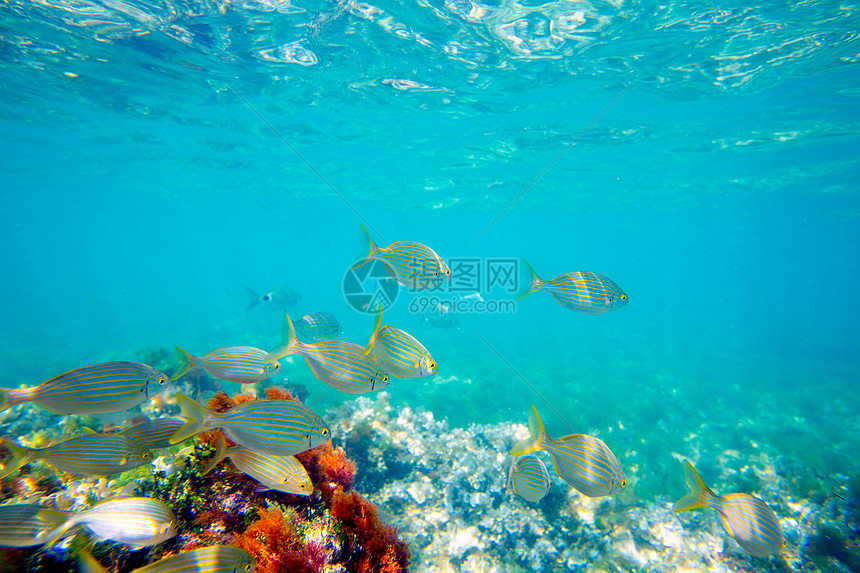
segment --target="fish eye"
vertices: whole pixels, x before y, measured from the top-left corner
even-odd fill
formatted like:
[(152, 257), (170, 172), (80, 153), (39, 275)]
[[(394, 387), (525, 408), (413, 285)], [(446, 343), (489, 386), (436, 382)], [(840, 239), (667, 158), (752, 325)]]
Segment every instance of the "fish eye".
[(445, 272), (446, 276), (450, 276), (451, 275), (451, 271), (450, 268), (446, 268)]
[(626, 299), (628, 298), (626, 294), (622, 294), (620, 298), (621, 298), (622, 301), (628, 300)]
[(430, 369), (435, 369), (437, 366), (435, 362), (433, 361), (432, 360), (429, 364)]
[(323, 428), (321, 432), (321, 434), (323, 437), (327, 437), (329, 435), (329, 431), (327, 428)]
[(250, 572), (252, 570), (252, 566), (251, 564), (247, 564), (244, 569), (246, 572)]
[(384, 375), (382, 379), (383, 382), (388, 382), (389, 378), (389, 376), (388, 375)]
[(622, 489), (626, 488), (627, 484), (627, 480), (625, 479), (623, 479), (620, 485)]
[(146, 460), (150, 458), (150, 454), (148, 453), (144, 453), (141, 455), (141, 459)]

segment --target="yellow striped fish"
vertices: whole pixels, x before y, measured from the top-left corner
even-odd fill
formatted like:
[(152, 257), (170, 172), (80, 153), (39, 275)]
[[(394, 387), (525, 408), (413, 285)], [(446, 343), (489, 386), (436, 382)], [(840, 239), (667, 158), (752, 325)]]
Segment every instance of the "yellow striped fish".
[(394, 376), (400, 378), (416, 378), (437, 375), (437, 364), (425, 347), (414, 337), (402, 330), (389, 325), (381, 326), (381, 311), (377, 317), (373, 333), (365, 351), (371, 353), (381, 367)]
[(201, 357), (196, 357), (179, 347), (176, 347), (176, 354), (181, 362), (181, 366), (170, 379), (176, 380), (193, 368), (199, 367), (206, 371), (213, 378), (245, 384), (255, 383), (266, 379), (278, 373), (282, 366), (277, 360), (271, 361), (263, 360), (268, 352), (252, 347), (238, 346), (217, 349)]
[(237, 470), (247, 475), (258, 482), (257, 491), (265, 491), (270, 489), (303, 496), (309, 496), (313, 491), (313, 486), (306, 470), (295, 456), (278, 456), (256, 453), (242, 446), (235, 446), (227, 448), (222, 434), (216, 446), (216, 455), (208, 463), (201, 475), (206, 475), (221, 461), (225, 458), (229, 458)]
[(555, 440), (548, 436), (536, 408), (533, 405), (529, 417), (530, 437), (514, 446), (510, 454), (517, 456), (540, 450), (550, 452), (556, 471), (563, 480), (587, 497), (599, 497), (618, 492), (626, 488), (627, 482), (616, 457), (606, 444), (598, 438), (582, 434), (572, 434)]
[(293, 324), (289, 316), (285, 315), (283, 326), (283, 344), (268, 354), (265, 359), (271, 360), (292, 354), (297, 354), (303, 357), (315, 376), (322, 381), (346, 393), (353, 394), (361, 394), (381, 389), (389, 385), (389, 374), (382, 370), (365, 348), (353, 343), (341, 341), (328, 341), (309, 344), (300, 341), (296, 338)]
[(588, 271), (568, 273), (547, 281), (540, 278), (534, 271), (528, 262), (524, 260), (531, 277), (528, 290), (517, 298), (522, 298), (533, 292), (540, 290), (548, 291), (559, 304), (568, 309), (591, 315), (600, 314), (621, 308), (628, 304), (628, 297), (620, 287), (608, 277)]
[(291, 400), (256, 400), (242, 403), (222, 413), (210, 411), (185, 395), (177, 393), (176, 398), (186, 423), (171, 439), (172, 444), (177, 444), (203, 431), (219, 428), (234, 442), (256, 452), (284, 456), (298, 454), (330, 440), (330, 430), (319, 416), (299, 402)]
[(313, 342), (332, 340), (338, 337), (342, 329), (340, 324), (335, 316), (328, 312), (316, 312), (307, 314), (295, 323), (296, 332), (304, 338)]
[(691, 463), (684, 459), (684, 470), (687, 486), (692, 491), (673, 505), (673, 511), (680, 512), (704, 508), (712, 508), (717, 511), (726, 530), (738, 543), (741, 547), (754, 556), (766, 557), (779, 551), (786, 541), (777, 517), (763, 500), (744, 493), (734, 493), (721, 496), (716, 494), (707, 486)]
[(24, 465), (33, 461), (43, 461), (61, 471), (80, 476), (110, 476), (131, 470), (145, 464), (151, 460), (152, 456), (151, 452), (134, 443), (124, 436), (117, 434), (88, 434), (70, 438), (44, 448), (32, 449), (20, 446), (10, 441), (0, 438), (0, 445), (6, 446), (13, 455), (0, 472), (0, 478), (6, 477)]
[(147, 365), (130, 362), (110, 362), (77, 369), (63, 374), (34, 387), (17, 389), (0, 389), (0, 411), (14, 405), (26, 402), (33, 402), (46, 409), (59, 414), (90, 414), (120, 412), (138, 405), (159, 393), (168, 379), (167, 376)]
[(546, 494), (550, 486), (550, 478), (545, 465), (537, 456), (528, 454), (516, 458), (511, 467), (508, 480), (508, 487), (525, 500), (531, 502), (539, 502)]
[(171, 446), (170, 438), (185, 424), (185, 420), (178, 417), (170, 417), (151, 420), (132, 426), (123, 429), (118, 434), (126, 437), (133, 442), (148, 450), (153, 450), (166, 448)]
[[(254, 559), (245, 551), (237, 547), (228, 545), (219, 545), (200, 548), (168, 557), (132, 571), (132, 573), (250, 573), (254, 571), (255, 565)], [(85, 549), (80, 551), (81, 571), (85, 573), (106, 573), (106, 569)]]
[(12, 504), (10, 505), (0, 505), (0, 547), (26, 547), (42, 545), (50, 532), (62, 524), (71, 515), (64, 512), (50, 510), (35, 504)]
[(88, 530), (101, 540), (108, 540), (124, 544), (136, 549), (147, 547), (161, 543), (177, 535), (176, 518), (172, 510), (159, 500), (143, 497), (123, 497), (102, 502), (88, 509), (79, 512), (67, 519), (63, 525), (55, 529), (44, 542), (47, 548), (57, 542), (73, 528), (79, 525), (85, 526)]
[(370, 252), (352, 268), (357, 268), (373, 259), (379, 259), (384, 262), (392, 278), (401, 284), (416, 289), (429, 289), (451, 279), (451, 273), (450, 268), (433, 249), (420, 243), (409, 241), (399, 241), (383, 248), (377, 246), (364, 226), (361, 225), (363, 246)]

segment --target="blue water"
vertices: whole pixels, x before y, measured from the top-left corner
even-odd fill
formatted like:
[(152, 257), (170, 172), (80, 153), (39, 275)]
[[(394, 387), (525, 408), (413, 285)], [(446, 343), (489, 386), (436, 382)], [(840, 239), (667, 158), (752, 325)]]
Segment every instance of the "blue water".
[[(287, 284), (304, 295), (293, 315), (326, 309), (342, 320), (345, 339), (364, 344), (374, 320), (349, 308), (340, 281), (360, 248), (359, 223), (369, 224), (381, 245), (408, 239), (430, 244), (442, 257), (525, 257), (545, 279), (580, 269), (611, 276), (631, 297), (627, 308), (591, 317), (565, 310), (543, 292), (518, 301), (515, 313), (461, 315), (459, 329), (434, 328), (408, 309), (411, 293), (403, 292), (385, 320), (420, 337), (439, 363), (439, 378), (392, 383), (392, 403), (426, 407), (453, 423), (525, 421), (528, 405), (551, 400), (566, 420), (545, 416), (551, 434), (625, 426), (616, 451), (646, 441), (641, 466), (668, 467), (685, 434), (710, 423), (716, 448), (743, 448), (750, 438), (825, 475), (856, 473), (860, 414), (857, 386), (860, 369), (860, 67), (857, 7), (833, 2), (695, 3), (525, 2), (253, 2), (17, 2), (0, 6), (0, 237), (4, 281), (0, 281), (0, 386), (32, 385), (80, 365), (135, 357), (142, 349), (181, 346), (198, 355), (228, 344), (273, 347), (280, 339), (280, 314), (260, 307), (246, 311), (246, 285), (260, 291)], [(325, 388), (297, 361), (281, 373), (317, 394)], [(321, 409), (352, 398), (329, 391), (319, 402)], [(805, 430), (795, 439), (784, 432), (802, 417)]]

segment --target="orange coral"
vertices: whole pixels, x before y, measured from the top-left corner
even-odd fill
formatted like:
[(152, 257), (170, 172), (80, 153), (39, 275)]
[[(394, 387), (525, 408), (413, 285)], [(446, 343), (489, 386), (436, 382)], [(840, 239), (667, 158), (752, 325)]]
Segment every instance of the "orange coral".
[(330, 510), (332, 517), (340, 521), (345, 531), (349, 533), (349, 545), (357, 560), (359, 573), (402, 573), (407, 571), (410, 558), (409, 545), (397, 538), (397, 528), (382, 523), (379, 519), (376, 507), (369, 501), (354, 490), (346, 493), (337, 487), (332, 496)]

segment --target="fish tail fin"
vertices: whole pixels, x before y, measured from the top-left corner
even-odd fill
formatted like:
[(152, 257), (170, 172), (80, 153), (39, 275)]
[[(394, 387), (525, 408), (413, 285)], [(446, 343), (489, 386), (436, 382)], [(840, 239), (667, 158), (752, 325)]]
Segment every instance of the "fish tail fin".
[(261, 300), (260, 294), (255, 291), (246, 285), (246, 290), (250, 296), (249, 301), (246, 307), (246, 311), (247, 311), (259, 304)]
[(3, 466), (0, 470), (0, 479), (5, 478), (30, 461), (32, 457), (32, 451), (22, 447), (10, 440), (4, 438), (0, 438), (0, 445), (5, 446), (10, 452), (12, 456)]
[(364, 264), (377, 257), (379, 249), (364, 225), (360, 225), (361, 229), (360, 235), (360, 239), (363, 249), (357, 258), (356, 262), (352, 268), (354, 270), (364, 265)]
[(183, 349), (177, 346), (175, 349), (176, 355), (180, 362), (180, 366), (169, 379), (175, 380), (181, 377), (185, 374), (192, 368), (195, 366), (195, 357)]
[(205, 476), (219, 464), (224, 458), (226, 454), (226, 440), (223, 434), (220, 434), (215, 446), (216, 449), (214, 457), (208, 462), (201, 474), (201, 476)]
[(684, 470), (687, 487), (691, 490), (689, 493), (673, 504), (673, 511), (680, 512), (710, 507), (709, 497), (714, 495), (702, 479), (692, 464), (688, 460), (683, 460)]
[(364, 354), (370, 356), (373, 352), (375, 343), (378, 337), (378, 334), (381, 327), (382, 311), (380, 311), (377, 315), (373, 331), (369, 340), (369, 341), (364, 350)]
[(189, 397), (180, 393), (176, 393), (175, 396), (182, 413), (181, 418), (185, 419), (185, 423), (170, 439), (171, 444), (178, 444), (210, 428), (206, 422), (208, 410)]
[(33, 392), (38, 387), (14, 389), (0, 388), (0, 412), (18, 404), (30, 401), (33, 397)]
[(523, 298), (536, 291), (541, 289), (542, 284), (542, 280), (536, 273), (527, 260), (523, 259), (523, 260), (528, 272), (528, 277), (527, 284), (523, 287), (515, 298), (517, 300)]
[[(43, 542), (43, 546), (46, 548), (50, 548), (73, 527), (77, 524), (77, 520), (71, 517), (50, 532)], [(36, 516), (41, 518), (41, 512)]]
[(517, 456), (536, 451), (542, 449), (543, 445), (542, 443), (546, 436), (546, 433), (541, 419), (535, 407), (532, 404), (532, 409), (529, 415), (529, 421), (530, 437), (520, 442), (513, 447), (510, 454)]
[(83, 548), (78, 553), (78, 573), (106, 573), (106, 569), (95, 559), (89, 549)]
[(289, 315), (285, 312), (282, 324), (282, 337), (281, 344), (263, 357), (263, 361), (270, 362), (291, 354), (295, 354), (302, 343), (297, 337), (295, 327)]

